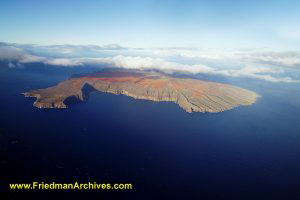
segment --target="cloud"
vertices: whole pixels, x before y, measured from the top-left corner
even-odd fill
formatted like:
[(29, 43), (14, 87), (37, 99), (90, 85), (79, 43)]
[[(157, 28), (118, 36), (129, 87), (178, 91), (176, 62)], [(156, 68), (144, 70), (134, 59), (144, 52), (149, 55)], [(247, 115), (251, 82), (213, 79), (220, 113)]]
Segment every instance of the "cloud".
[[(252, 78), (259, 79), (271, 82), (276, 82), (295, 83), (300, 83), (300, 80), (296, 80), (291, 78), (292, 77), (276, 77), (269, 75), (272, 74), (283, 74), (284, 72), (284, 70), (275, 70), (271, 68), (266, 68), (250, 67), (246, 67), (241, 69), (235, 70), (228, 70), (224, 72), (229, 76), (236, 77), (247, 77)], [(265, 74), (268, 73), (270, 74)]]
[(17, 60), (21, 58), (21, 57), (24, 53), (24, 51), (22, 49), (11, 46), (0, 46), (0, 60)]
[(215, 61), (227, 63), (230, 62), (234, 62), (237, 64), (242, 64), (249, 63), (256, 64), (271, 65), (283, 67), (290, 68), (300, 69), (300, 52), (292, 51), (279, 52), (271, 51), (263, 51), (259, 49), (222, 49), (224, 50), (216, 49), (204, 49), (206, 50), (201, 49), (197, 50), (183, 49), (182, 50), (178, 49), (159, 49), (152, 52), (156, 55), (165, 56), (178, 56), (183, 58), (194, 59), (201, 61)]
[(116, 50), (121, 49), (127, 49), (127, 48), (120, 46), (122, 45), (116, 44), (109, 44), (105, 45), (101, 48), (106, 49), (112, 49)]
[(29, 54), (23, 54), (19, 60), (21, 63), (25, 63), (40, 62), (45, 62), (49, 59), (48, 58), (39, 56), (37, 56)]
[(246, 55), (243, 55), (242, 59), (246, 61), (248, 61), (265, 64), (279, 66), (292, 68), (296, 68), (300, 69), (300, 53), (296, 52), (257, 52), (259, 53), (254, 53)]
[(201, 64), (193, 65), (182, 64), (173, 62), (166, 61), (162, 59), (158, 58), (144, 57), (137, 56), (137, 57), (130, 56), (126, 56), (118, 55), (118, 56), (106, 58), (101, 58), (95, 59), (99, 62), (111, 64), (117, 67), (121, 67), (133, 69), (158, 69), (166, 71), (187, 71), (193, 73), (209, 73), (214, 71), (214, 68), (206, 66)]
[(14, 63), (10, 61), (8, 64), (8, 67), (11, 68), (18, 68), (23, 69), (24, 67), (25, 66), (20, 63), (18, 63), (14, 64)]
[(28, 53), (32, 53), (36, 55), (42, 55), (47, 57), (56, 56), (64, 57), (65, 56), (73, 56), (77, 57), (83, 54), (86, 55), (90, 55), (94, 56), (102, 52), (110, 51), (111, 52), (124, 50), (129, 49), (118, 44), (109, 44), (101, 46), (97, 45), (70, 45), (66, 44), (62, 45), (43, 45), (25, 44), (5, 43), (1, 42), (3, 43), (0, 43), (0, 47), (3, 46), (7, 46), (21, 49), (26, 52)]
[(261, 67), (251, 66), (247, 66), (245, 67), (240, 70), (235, 70), (238, 71), (242, 71), (243, 73), (250, 74), (269, 73), (274, 74), (281, 74), (285, 72), (283, 69), (276, 69), (269, 67)]
[(21, 69), (25, 68), (23, 64), (20, 63), (16, 63), (17, 67)]
[(158, 69), (168, 73), (178, 72), (177, 71), (196, 74), (198, 73), (234, 77), (246, 77), (274, 82), (298, 83), (300, 81), (286, 75), (286, 71), (290, 69), (300, 69), (300, 52), (279, 52), (265, 51), (261, 49), (201, 49), (179, 48), (141, 49), (133, 49), (121, 47), (120, 45), (112, 44), (103, 46), (91, 45), (53, 45), (49, 46), (29, 45), (24, 45), (0, 43), (0, 59), (9, 61), (8, 66), (22, 68), (24, 63), (40, 62), (50, 65), (64, 66), (66, 67), (92, 65), (96, 66), (98, 65), (112, 67), (117, 67), (135, 69)]
[(284, 74), (285, 71), (281, 69), (276, 69), (269, 67), (265, 67), (249, 66), (239, 69), (222, 69), (222, 70), (204, 65), (200, 64), (189, 65), (166, 61), (158, 58), (144, 57), (137, 56), (139, 57), (126, 56), (118, 55), (118, 56), (102, 58), (81, 58), (59, 59), (49, 59), (44, 63), (48, 64), (66, 66), (83, 66), (89, 64), (105, 64), (111, 67), (118, 67), (132, 69), (158, 69), (168, 73), (178, 72), (178, 71), (191, 73), (195, 74), (200, 73), (206, 74), (227, 76), (236, 77), (246, 77), (259, 79), (272, 82), (300, 83), (300, 80), (296, 80), (289, 77), (276, 77), (269, 74), (279, 75)]
[(9, 62), (8, 65), (9, 68), (15, 68), (16, 67), (15, 64), (14, 64), (11, 62)]
[(44, 62), (46, 64), (54, 65), (67, 66), (82, 66), (84, 63), (74, 59), (68, 59), (61, 58), (57, 59), (49, 59)]
[(281, 69), (274, 69), (270, 67), (264, 67), (248, 66), (240, 69), (232, 70), (220, 70), (205, 65), (199, 64), (192, 65), (175, 63), (173, 62), (168, 62), (161, 59), (155, 59), (148, 57), (145, 58), (141, 57), (135, 57), (115, 56), (117, 57), (98, 59), (96, 60), (100, 62), (105, 62), (113, 65), (118, 67), (131, 68), (137, 68), (148, 69), (146, 68), (155, 69), (159, 69), (165, 71), (165, 72), (184, 71), (197, 74), (197, 73), (201, 73), (219, 75), (229, 76), (236, 77), (247, 77), (261, 79), (266, 81), (277, 82), (296, 83), (300, 82), (300, 80), (295, 80), (290, 77), (274, 77), (264, 73), (275, 74), (283, 74), (285, 71)]

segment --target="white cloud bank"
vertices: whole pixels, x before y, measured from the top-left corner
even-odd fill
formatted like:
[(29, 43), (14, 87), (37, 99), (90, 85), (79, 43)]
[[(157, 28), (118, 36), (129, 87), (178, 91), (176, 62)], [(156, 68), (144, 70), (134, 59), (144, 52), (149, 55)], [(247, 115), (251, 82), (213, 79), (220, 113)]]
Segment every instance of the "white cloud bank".
[[(26, 49), (18, 46), (0, 45), (0, 60), (9, 60), (8, 67), (22, 67), (22, 63), (26, 63), (39, 62), (51, 65), (66, 66), (102, 65), (113, 67), (119, 67), (133, 69), (158, 69), (170, 73), (177, 71), (192, 73), (196, 74), (199, 73), (225, 76), (236, 77), (248, 77), (273, 82), (299, 83), (300, 81), (285, 75), (285, 71), (289, 68), (300, 69), (300, 54), (297, 52), (263, 52), (251, 49), (245, 50), (206, 50), (184, 49), (129, 49), (123, 48), (118, 45), (110, 45), (102, 47), (92, 46), (74, 46), (70, 45), (43, 47), (44, 48), (58, 49), (62, 54), (71, 52), (75, 49), (96, 49), (96, 53), (102, 50), (107, 52), (107, 49), (114, 49), (114, 55), (103, 57), (53, 57), (49, 56), (47, 57), (33, 54), (34, 46), (26, 46)], [(222, 68), (207, 63), (216, 61), (226, 63), (233, 63), (240, 67)], [(170, 61), (170, 57), (189, 59), (193, 59), (195, 64), (186, 64)]]
[[(189, 65), (166, 61), (162, 59), (158, 58), (144, 57), (137, 56), (137, 57), (118, 55), (118, 56), (102, 58), (73, 58), (65, 59), (67, 58), (52, 59), (40, 58), (38, 59), (33, 57), (32, 62), (43, 62), (47, 64), (63, 66), (81, 66), (88, 65), (105, 64), (111, 67), (119, 67), (131, 69), (158, 69), (166, 72), (171, 73), (175, 71), (187, 72), (197, 74), (197, 73), (217, 75), (236, 77), (247, 77), (259, 79), (267, 81), (276, 82), (296, 83), (300, 82), (300, 80), (296, 80), (289, 77), (275, 77), (268, 74), (283, 74), (284, 70), (280, 69), (276, 69), (269, 67), (261, 67), (249, 66), (239, 69), (232, 70), (228, 69), (223, 69), (221, 70), (204, 65), (200, 64)], [(29, 62), (28, 58), (19, 61), (22, 62)]]

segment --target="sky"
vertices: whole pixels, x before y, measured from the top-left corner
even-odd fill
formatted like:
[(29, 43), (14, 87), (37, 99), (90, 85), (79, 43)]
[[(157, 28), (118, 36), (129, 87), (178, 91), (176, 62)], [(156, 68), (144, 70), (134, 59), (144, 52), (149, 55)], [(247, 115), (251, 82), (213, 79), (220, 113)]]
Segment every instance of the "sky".
[(158, 69), (169, 73), (178, 72), (207, 74), (216, 76), (237, 77), (243, 77), (276, 83), (291, 83), (300, 84), (300, 1), (292, 0), (187, 0), (183, 1), (175, 0), (87, 0), (0, 0), (0, 61), (6, 61), (9, 68), (25, 68), (28, 63), (39, 62), (51, 66), (71, 67), (76, 66), (99, 66), (118, 67), (136, 69)]
[(172, 47), (191, 48), (262, 48), (279, 51), (300, 50), (300, 1), (290, 0), (211, 0), (184, 1), (170, 0), (91, 0), (87, 1), (71, 0), (0, 0), (0, 41), (5, 42), (46, 45), (63, 44), (93, 45), (116, 44), (129, 47), (152, 48), (168, 48)]

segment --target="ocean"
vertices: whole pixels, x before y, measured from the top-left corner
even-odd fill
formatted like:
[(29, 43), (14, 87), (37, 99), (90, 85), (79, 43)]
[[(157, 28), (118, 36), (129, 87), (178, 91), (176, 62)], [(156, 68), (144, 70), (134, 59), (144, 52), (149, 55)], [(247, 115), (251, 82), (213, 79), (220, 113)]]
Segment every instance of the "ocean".
[[(296, 84), (269, 83), (237, 79), (226, 81), (255, 91), (262, 95), (256, 104), (220, 113), (187, 113), (174, 103), (139, 100), (124, 96), (96, 92), (92, 93), (87, 101), (71, 105), (69, 109), (41, 109), (33, 107), (34, 98), (26, 98), (20, 93), (33, 89), (52, 86), (74, 74), (96, 70), (92, 68), (71, 68), (51, 67), (36, 63), (25, 65), (24, 69), (8, 68), (6, 63), (0, 63), (0, 123), (1, 187), (6, 189), (9, 196), (16, 199), (27, 194), (43, 197), (53, 197), (58, 194), (62, 197), (80, 197), (86, 199), (116, 198), (129, 199), (203, 199), (258, 200), (295, 199), (300, 198), (300, 125), (299, 120), (300, 108), (299, 103), (300, 87)], [(29, 183), (34, 181), (45, 182), (68, 182), (129, 183), (133, 183), (133, 190), (119, 191), (12, 191), (8, 189), (8, 183)]]

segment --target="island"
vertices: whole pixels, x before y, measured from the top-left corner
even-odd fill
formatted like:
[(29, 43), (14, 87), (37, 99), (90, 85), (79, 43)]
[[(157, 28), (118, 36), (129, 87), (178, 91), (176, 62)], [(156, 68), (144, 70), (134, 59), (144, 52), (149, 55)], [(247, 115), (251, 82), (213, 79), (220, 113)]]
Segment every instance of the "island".
[(35, 97), (34, 107), (43, 108), (66, 108), (75, 101), (85, 101), (91, 92), (97, 91), (109, 93), (126, 95), (138, 99), (150, 100), (159, 102), (163, 101), (174, 102), (187, 112), (220, 112), (232, 109), (238, 106), (245, 105), (251, 105), (256, 102), (260, 95), (252, 91), (231, 85), (227, 84), (201, 80), (185, 76), (181, 77), (180, 76), (170, 75), (160, 71), (119, 69), (105, 70), (89, 74), (75, 75), (68, 79), (54, 86), (43, 89), (32, 90), (24, 93), (25, 97)]

